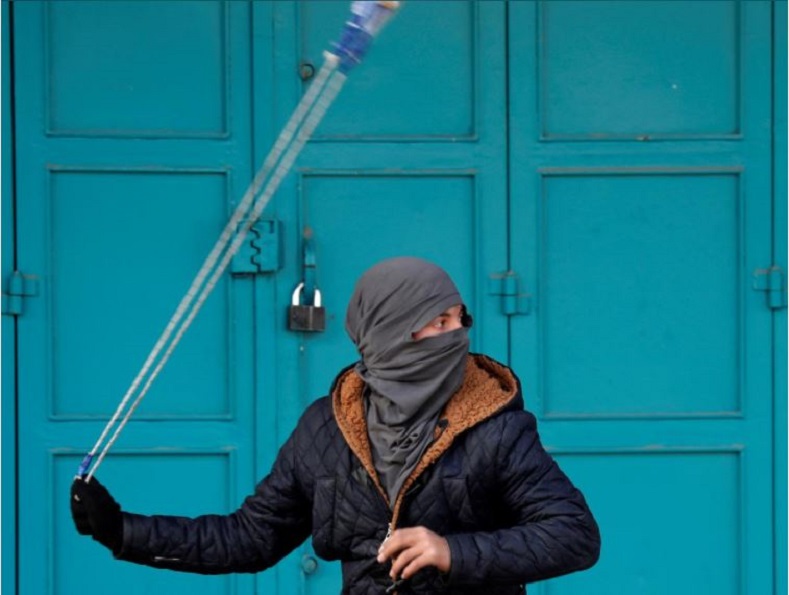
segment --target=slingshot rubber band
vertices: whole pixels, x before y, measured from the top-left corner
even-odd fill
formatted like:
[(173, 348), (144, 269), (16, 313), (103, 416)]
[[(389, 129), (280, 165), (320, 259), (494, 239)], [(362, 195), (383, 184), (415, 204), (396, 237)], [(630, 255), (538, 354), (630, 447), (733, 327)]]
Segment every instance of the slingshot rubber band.
[[(353, 2), (352, 8), (353, 17), (346, 23), (341, 42), (335, 45), (335, 52), (325, 52), (323, 65), (293, 113), (218, 239), (155, 345), (92, 449), (83, 459), (77, 471), (77, 477), (83, 477), (88, 472), (86, 482), (91, 479), (174, 350), (243, 242), (248, 232), (257, 220), (346, 81), (346, 73), (361, 60), (372, 39), (398, 6), (399, 2)], [(164, 353), (148, 376), (143, 387), (124, 415), (123, 412), (164, 348)], [(95, 464), (91, 467), (93, 459), (115, 423), (119, 423), (112, 436), (102, 449)]]

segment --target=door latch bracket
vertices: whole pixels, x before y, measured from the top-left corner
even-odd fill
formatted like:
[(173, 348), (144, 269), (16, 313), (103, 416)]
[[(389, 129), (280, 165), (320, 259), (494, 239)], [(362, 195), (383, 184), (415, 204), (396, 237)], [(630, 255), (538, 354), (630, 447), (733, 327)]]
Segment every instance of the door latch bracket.
[(772, 309), (787, 308), (786, 276), (782, 268), (778, 266), (772, 266), (765, 269), (758, 269), (753, 272), (753, 288), (758, 291), (763, 291), (766, 293), (768, 306)]
[(496, 273), (489, 276), (488, 281), (488, 294), (500, 297), (500, 301), (502, 313), (508, 316), (517, 315), (530, 315), (532, 308), (532, 295), (520, 292), (519, 285), (519, 277), (512, 271), (506, 271), (501, 273)]
[(273, 219), (259, 219), (250, 229), (246, 239), (232, 259), (230, 272), (234, 275), (249, 275), (275, 273), (281, 268), (281, 221)]
[(6, 287), (2, 294), (2, 315), (18, 316), (23, 314), (24, 310), (24, 298), (38, 296), (40, 285), (38, 276), (32, 275), (26, 275), (19, 271), (15, 271), (7, 278)]

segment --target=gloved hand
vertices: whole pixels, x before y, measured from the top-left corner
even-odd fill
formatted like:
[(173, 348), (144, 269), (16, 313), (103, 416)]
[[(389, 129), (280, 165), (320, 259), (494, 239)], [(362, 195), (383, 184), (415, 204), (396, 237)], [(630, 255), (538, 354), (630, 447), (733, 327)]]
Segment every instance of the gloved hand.
[(71, 487), (70, 500), (71, 513), (78, 533), (85, 535), (91, 535), (94, 539), (115, 553), (119, 551), (122, 543), (123, 531), (123, 521), (121, 508), (102, 484), (94, 476), (88, 483), (83, 478), (79, 477), (74, 479)]

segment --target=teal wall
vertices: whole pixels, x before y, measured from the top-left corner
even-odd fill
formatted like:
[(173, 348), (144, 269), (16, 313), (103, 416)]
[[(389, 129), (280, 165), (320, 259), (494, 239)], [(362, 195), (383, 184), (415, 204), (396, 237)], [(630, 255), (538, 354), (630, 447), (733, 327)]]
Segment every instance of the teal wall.
[[(189, 514), (230, 511), (263, 475), (304, 407), (325, 391), (335, 371), (355, 357), (342, 328), (343, 310), (357, 274), (380, 258), (406, 252), (432, 258), (450, 270), (475, 315), (472, 347), (512, 364), (524, 381), (527, 405), (538, 416), (542, 440), (587, 495), (602, 525), (604, 545), (600, 564), (588, 572), (529, 587), (532, 595), (612, 592), (754, 594), (786, 592), (787, 309), (770, 310), (750, 281), (754, 270), (774, 263), (786, 269), (786, 1), (654, 2), (408, 2), (357, 70), (265, 214), (282, 224), (280, 268), (275, 273), (227, 274), (98, 475), (128, 510)], [(40, 295), (24, 300), (24, 314), (2, 319), (3, 589), (27, 594), (128, 592), (321, 594), (338, 589), (338, 565), (312, 561), (308, 543), (274, 569), (253, 577), (200, 577), (161, 572), (114, 562), (101, 547), (74, 534), (65, 499), (71, 476), (135, 373), (306, 85), (298, 76), (302, 62), (317, 64), (347, 11), (347, 2), (3, 2), (3, 282), (15, 268), (40, 277)], [(327, 332), (317, 335), (291, 334), (284, 321), (293, 288), (303, 278), (301, 230), (308, 225), (314, 230), (319, 283), (327, 310)], [(516, 272), (529, 312), (507, 317), (487, 287), (490, 275)]]

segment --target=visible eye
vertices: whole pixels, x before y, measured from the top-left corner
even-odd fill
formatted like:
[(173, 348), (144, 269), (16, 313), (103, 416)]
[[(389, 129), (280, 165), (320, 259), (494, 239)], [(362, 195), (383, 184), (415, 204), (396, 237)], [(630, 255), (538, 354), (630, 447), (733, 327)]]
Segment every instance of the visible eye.
[(461, 318), (462, 310), (462, 306), (454, 306), (430, 321), (422, 328), (412, 333), (412, 339), (418, 340), (453, 330), (458, 329), (462, 327), (462, 322)]

